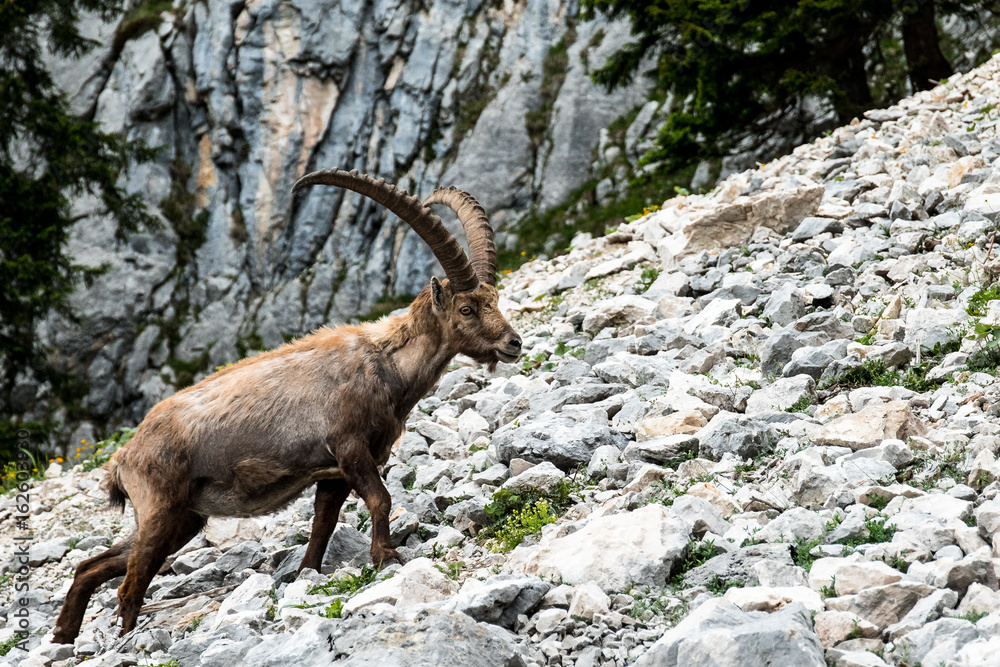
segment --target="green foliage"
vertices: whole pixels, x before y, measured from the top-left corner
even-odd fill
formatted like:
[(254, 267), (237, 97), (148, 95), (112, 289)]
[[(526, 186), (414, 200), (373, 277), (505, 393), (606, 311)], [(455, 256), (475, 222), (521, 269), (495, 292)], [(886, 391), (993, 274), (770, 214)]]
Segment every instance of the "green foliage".
[(80, 282), (90, 283), (108, 267), (77, 265), (65, 251), (74, 218), (69, 198), (87, 192), (116, 223), (116, 237), (120, 242), (131, 232), (158, 224), (147, 211), (140, 196), (126, 192), (119, 184), (133, 161), (150, 159), (155, 153), (140, 142), (102, 131), (97, 123), (71, 115), (68, 103), (45, 68), (41, 45), (59, 57), (80, 57), (97, 44), (79, 33), (77, 25), (83, 11), (110, 22), (122, 13), (123, 0), (42, 0), (38, 2), (0, 2), (0, 24), (4, 27), (0, 47), (0, 152), (0, 265), (0, 397), (4, 413), (11, 411), (9, 400), (15, 378), (25, 370), (47, 379), (54, 374), (47, 364), (47, 353), (35, 338), (35, 323), (52, 310), (75, 320), (67, 298)]
[(527, 374), (536, 369), (540, 368), (543, 370), (550, 370), (555, 364), (546, 363), (549, 357), (548, 353), (544, 351), (540, 351), (534, 355), (525, 356), (521, 363), (521, 373)]
[(873, 508), (881, 512), (886, 508), (891, 499), (889, 496), (881, 496), (875, 495), (873, 496), (869, 496), (868, 506)]
[(96, 443), (93, 448), (93, 453), (83, 463), (84, 470), (89, 471), (93, 470), (105, 464), (117, 450), (126, 445), (136, 433), (137, 428), (126, 428), (121, 429), (107, 438)]
[(641, 275), (635, 286), (640, 294), (647, 291), (659, 276), (660, 270), (655, 267), (647, 267), (642, 270)]
[(859, 337), (854, 341), (863, 345), (872, 345), (875, 341), (876, 331), (874, 327), (866, 333)]
[(450, 562), (443, 566), (440, 564), (436, 564), (437, 569), (447, 576), (451, 579), (457, 581), (461, 573), (462, 569), (465, 565), (465, 561), (456, 561), (454, 562)]
[(344, 605), (344, 600), (339, 598), (332, 601), (324, 610), (322, 614), (325, 618), (333, 619), (334, 618), (341, 618)]
[(704, 541), (689, 540), (685, 551), (685, 555), (683, 560), (677, 569), (672, 573), (671, 582), (675, 585), (681, 585), (683, 582), (683, 575), (689, 571), (705, 563), (716, 555), (717, 551), (712, 540)]
[(865, 524), (868, 535), (867, 537), (850, 537), (839, 540), (838, 543), (853, 548), (865, 544), (871, 544), (887, 542), (891, 541), (896, 531), (896, 526), (892, 524), (887, 525), (887, 518), (883, 516), (876, 516), (867, 520)]
[[(488, 39), (482, 51), (477, 75), (473, 78), (473, 82), (461, 97), (455, 116), (454, 136), (456, 137), (455, 148), (459, 144), (462, 138), (475, 127), (481, 114), (496, 95), (496, 88), (487, 83), (491, 75), (497, 68), (499, 64), (499, 45), (491, 43)], [(462, 46), (456, 50), (456, 57), (453, 63), (453, 75), (457, 78), (461, 65), (461, 60), (466, 48)], [(429, 132), (429, 140), (433, 141), (434, 136), (439, 132)], [(427, 153), (427, 157), (433, 156), (433, 145), (431, 152)]]
[(688, 609), (687, 604), (680, 600), (666, 595), (666, 589), (655, 591), (647, 587), (643, 590), (636, 588), (629, 590), (628, 594), (635, 598), (632, 607), (628, 614), (632, 617), (639, 620), (646, 620), (658, 616), (662, 617), (669, 621), (672, 625), (676, 625), (687, 613)]
[(490, 549), (497, 552), (510, 552), (524, 540), (526, 536), (539, 533), (543, 526), (556, 522), (556, 516), (552, 513), (547, 500), (540, 500), (535, 503), (522, 509), (513, 511), (507, 518), (502, 527), (495, 531), (493, 537), (486, 541), (486, 546)]
[(353, 595), (377, 579), (380, 569), (366, 563), (357, 575), (347, 574), (337, 578), (332, 577), (329, 581), (323, 584), (316, 584), (309, 589), (308, 594), (340, 595), (342, 594)]
[(808, 573), (813, 563), (819, 557), (811, 555), (811, 551), (822, 543), (822, 539), (808, 540), (804, 538), (798, 538), (792, 549), (792, 555), (794, 564), (805, 569)]
[(31, 468), (22, 471), (28, 475), (26, 480), (22, 474), (19, 480), (19, 468), (17, 460), (12, 460), (5, 463), (3, 467), (3, 477), (0, 481), (0, 495), (4, 495), (16, 488), (26, 481), (36, 481), (44, 479), (44, 470), (39, 468), (36, 457), (30, 451), (28, 454)]
[(820, 588), (820, 594), (823, 599), (834, 597), (838, 597), (835, 588), (835, 577), (831, 577), (831, 581), (829, 585), (825, 585)]
[(18, 635), (14, 635), (4, 642), (0, 643), (0, 657), (5, 656), (23, 639)]
[(122, 19), (116, 32), (113, 47), (114, 52), (119, 52), (126, 42), (158, 28), (162, 22), (162, 13), (171, 11), (173, 5), (172, 0), (148, 0), (132, 7)]
[[(915, 90), (930, 88), (930, 79), (946, 77), (952, 70), (939, 48), (934, 14), (973, 14), (994, 6), (985, 0), (966, 3), (935, 3), (865, 2), (861, 0), (797, 1), (754, 3), (738, 0), (662, 2), (658, 0), (583, 0), (585, 19), (598, 13), (631, 19), (633, 40), (620, 46), (593, 76), (598, 83), (611, 88), (629, 83), (639, 72), (651, 77), (659, 89), (671, 92), (677, 100), (657, 138), (657, 147), (644, 158), (645, 164), (662, 163), (667, 170), (743, 150), (786, 148), (826, 129), (812, 121), (805, 100), (812, 100), (833, 111), (842, 125), (872, 106), (884, 106), (907, 94), (907, 77)], [(922, 54), (911, 63), (905, 58), (901, 37), (906, 36), (908, 49)], [(996, 25), (996, 12), (990, 11), (986, 23)]]
[(978, 319), (986, 315), (989, 302), (1000, 299), (1000, 284), (994, 284), (983, 287), (969, 298), (966, 311), (975, 318), (970, 338), (979, 342), (979, 349), (970, 356), (967, 365), (970, 370), (995, 373), (997, 368), (1000, 364), (1000, 327), (984, 323)]
[(789, 407), (788, 412), (797, 413), (805, 413), (809, 406), (813, 404), (812, 397), (808, 396), (804, 396)]
[(1000, 299), (1000, 284), (994, 284), (983, 287), (974, 294), (970, 296), (966, 307), (968, 314), (977, 317), (982, 317), (986, 315), (989, 301)]
[(485, 510), (492, 520), (480, 533), (487, 546), (494, 551), (510, 551), (519, 544), (527, 536), (539, 532), (543, 526), (553, 522), (573, 504), (572, 493), (577, 489), (575, 484), (563, 479), (551, 491), (544, 493), (537, 489), (531, 488), (519, 493), (501, 488), (495, 493)]
[(833, 386), (848, 388), (875, 386), (901, 386), (919, 393), (927, 392), (940, 386), (941, 382), (926, 380), (926, 374), (931, 366), (930, 362), (919, 366), (911, 366), (905, 373), (898, 370), (888, 368), (882, 360), (872, 359), (867, 359), (859, 366), (850, 367), (834, 384), (822, 388), (826, 389)]
[[(655, 204), (651, 204), (647, 206), (644, 206), (642, 212), (625, 217), (625, 222), (632, 222), (640, 219), (655, 211), (659, 210), (660, 206)], [(675, 186), (674, 189), (677, 194), (688, 194), (688, 192), (679, 186)], [(609, 230), (608, 234), (618, 229), (615, 227), (613, 230)]]
[(959, 617), (972, 623), (975, 624), (980, 620), (991, 613), (987, 611), (978, 612), (974, 611), (969, 611)]
[(712, 579), (707, 585), (708, 590), (715, 595), (723, 595), (731, 588), (742, 588), (746, 585), (742, 582), (732, 580), (728, 580), (718, 575), (714, 575)]

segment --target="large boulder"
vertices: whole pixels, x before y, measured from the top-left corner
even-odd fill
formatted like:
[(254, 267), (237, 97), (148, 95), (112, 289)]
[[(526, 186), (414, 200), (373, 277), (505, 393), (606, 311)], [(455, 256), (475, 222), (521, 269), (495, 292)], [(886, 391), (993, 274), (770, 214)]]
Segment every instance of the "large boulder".
[(592, 520), (579, 530), (561, 537), (545, 537), (525, 559), (521, 568), (525, 573), (572, 585), (594, 581), (606, 592), (624, 592), (633, 585), (664, 586), (675, 568), (684, 557), (693, 528), (692, 522), (660, 504), (651, 504), (634, 511), (604, 516)]
[(849, 447), (853, 450), (864, 449), (875, 446), (888, 439), (895, 439), (904, 441), (913, 436), (923, 436), (926, 432), (926, 427), (913, 413), (907, 401), (894, 401), (886, 404), (870, 405), (859, 412), (838, 417), (815, 431), (812, 438), (816, 445), (828, 445)]
[(494, 434), (493, 443), (501, 461), (508, 464), (514, 457), (537, 463), (548, 461), (563, 470), (571, 470), (580, 465), (586, 466), (597, 449), (602, 446), (613, 445), (621, 449), (626, 445), (625, 436), (596, 421), (577, 420), (565, 415), (548, 412), (524, 424), (516, 420), (502, 427)]
[(768, 424), (748, 416), (719, 412), (698, 434), (700, 457), (718, 460), (727, 452), (742, 458), (752, 458), (760, 454), (772, 451), (779, 437), (776, 431)]
[(806, 347), (818, 347), (835, 340), (852, 340), (855, 334), (851, 325), (838, 319), (830, 312), (818, 311), (804, 316), (787, 326), (775, 330), (760, 349), (761, 369), (763, 373), (777, 375), (781, 373), (784, 367), (791, 359), (796, 350)]
[(365, 607), (380, 603), (386, 603), (402, 608), (417, 604), (443, 601), (455, 593), (457, 585), (435, 566), (431, 559), (419, 558), (409, 562), (396, 572), (393, 576), (378, 583), (352, 597), (343, 607), (343, 615), (349, 615)]
[(514, 636), (497, 626), (477, 622), (465, 614), (428, 609), (414, 615), (386, 612), (339, 621), (321, 618), (308, 621), (298, 631), (270, 635), (247, 653), (242, 662), (247, 667), (277, 667), (291, 664), (301, 667), (319, 667), (335, 663), (355, 667), (377, 665), (388, 667), (434, 666), (447, 667), (520, 667), (525, 664), (518, 654)]
[(460, 611), (479, 621), (493, 623), (514, 630), (518, 615), (531, 613), (550, 589), (550, 584), (536, 577), (500, 574), (483, 581), (472, 577), (466, 580), (458, 594), (446, 602), (443, 608), (448, 611)]
[(751, 665), (767, 665), (771, 667), (826, 667), (822, 643), (813, 631), (809, 610), (800, 603), (794, 602), (771, 614), (757, 611), (745, 612), (728, 600), (716, 598), (702, 604), (676, 626), (663, 635), (636, 663), (637, 667), (686, 667), (692, 665), (711, 665), (715, 667), (741, 667)]
[(592, 335), (609, 326), (624, 326), (654, 313), (656, 309), (656, 303), (642, 297), (634, 295), (623, 295), (600, 301), (589, 310), (582, 324), (583, 331)]
[(758, 580), (754, 567), (757, 563), (766, 562), (789, 566), (793, 564), (791, 553), (791, 545), (787, 543), (778, 544), (759, 544), (749, 545), (732, 552), (718, 555), (710, 559), (705, 563), (686, 572), (683, 579), (686, 587), (707, 586), (720, 580), (731, 584), (756, 585)]
[(745, 413), (751, 415), (780, 411), (787, 411), (803, 400), (808, 400), (812, 397), (815, 384), (814, 379), (806, 374), (790, 377), (780, 378), (770, 385), (754, 392), (747, 401)]

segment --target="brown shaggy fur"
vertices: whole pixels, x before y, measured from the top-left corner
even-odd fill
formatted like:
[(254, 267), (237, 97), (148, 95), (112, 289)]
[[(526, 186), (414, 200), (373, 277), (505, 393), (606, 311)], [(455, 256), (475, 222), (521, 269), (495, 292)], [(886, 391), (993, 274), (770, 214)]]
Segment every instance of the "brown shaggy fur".
[(352, 490), (364, 501), (373, 520), (371, 556), (374, 563), (401, 560), (389, 538), (390, 497), (379, 474), (415, 403), (435, 384), (452, 358), (460, 352), (492, 367), (499, 361), (513, 361), (520, 353), (521, 341), (497, 308), (498, 290), (486, 284), (467, 292), (453, 292), (448, 282), (434, 280), (412, 303), (409, 314), (369, 324), (321, 329), (306, 337), (228, 367), (159, 403), (148, 413), (132, 440), (109, 461), (108, 485), (110, 505), (123, 507), (126, 497), (133, 503), (137, 524), (136, 532), (104, 553), (81, 563), (59, 616), (53, 642), (71, 644), (78, 634), (90, 596), (103, 582), (125, 574), (118, 596), (123, 634), (134, 629), (145, 591), (164, 560), (198, 533), (209, 516), (252, 516), (273, 512), (299, 496), (309, 486), (317, 484), (313, 530), (301, 568), (319, 569), (343, 501)]

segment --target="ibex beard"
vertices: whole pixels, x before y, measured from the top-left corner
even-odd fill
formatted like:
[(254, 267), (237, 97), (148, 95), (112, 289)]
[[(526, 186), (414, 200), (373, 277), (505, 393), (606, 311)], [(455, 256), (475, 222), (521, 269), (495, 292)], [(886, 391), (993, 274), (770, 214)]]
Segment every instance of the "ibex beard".
[[(219, 371), (156, 405), (141, 422), (134, 438), (107, 463), (109, 504), (120, 509), (131, 500), (136, 518), (136, 531), (103, 553), (80, 563), (55, 626), (54, 643), (72, 643), (79, 633), (89, 599), (99, 586), (116, 576), (126, 576), (117, 593), (123, 635), (134, 629), (147, 587), (168, 556), (178, 550), (201, 530), (209, 516), (247, 517), (274, 512), (316, 484), (315, 511), (310, 539), (299, 569), (319, 569), (342, 505), (352, 490), (364, 501), (372, 520), (371, 558), (376, 565), (401, 560), (389, 537), (391, 499), (379, 473), (416, 402), (432, 388), (456, 353), (493, 367), (499, 362), (514, 362), (521, 353), (521, 340), (499, 310), (493, 232), (483, 208), (467, 193), (451, 188), (439, 190), (422, 202), (395, 187), (352, 171), (327, 170), (303, 176), (294, 190), (319, 183), (349, 188), (377, 201), (406, 221), (428, 244), (449, 277), (441, 282), (435, 279), (414, 299), (407, 314), (368, 324), (322, 329), (301, 339)], [(428, 206), (441, 203), (455, 210), (468, 236), (471, 260)]]

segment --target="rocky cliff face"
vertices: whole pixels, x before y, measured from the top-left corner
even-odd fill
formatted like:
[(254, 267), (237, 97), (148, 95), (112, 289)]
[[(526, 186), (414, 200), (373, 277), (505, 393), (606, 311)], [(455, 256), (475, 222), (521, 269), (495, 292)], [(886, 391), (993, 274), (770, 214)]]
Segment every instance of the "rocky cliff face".
[[(440, 185), (454, 185), (476, 193), (501, 231), (526, 210), (558, 204), (587, 179), (602, 128), (645, 99), (643, 84), (608, 95), (592, 86), (588, 71), (628, 35), (625, 25), (578, 21), (576, 3), (553, 0), (502, 2), (313, 0), (233, 2), (214, 0), (202, 3), (177, 2), (166, 12), (156, 4), (140, 7), (115, 26), (88, 19), (83, 30), (104, 45), (80, 61), (51, 63), (58, 83), (68, 92), (74, 109), (109, 128), (166, 148), (159, 161), (136, 168), (128, 184), (163, 214), (167, 227), (115, 246), (110, 222), (93, 212), (95, 203), (84, 197), (75, 202), (82, 219), (74, 230), (71, 251), (80, 263), (109, 265), (111, 271), (73, 297), (83, 321), (77, 326), (53, 316), (43, 327), (43, 341), (59, 352), (59, 365), (85, 380), (79, 407), (97, 421), (136, 421), (157, 401), (218, 365), (326, 324), (369, 312), (378, 299), (419, 292), (435, 268), (431, 253), (407, 227), (365, 199), (333, 189), (315, 189), (293, 202), (289, 186), (306, 171), (334, 166), (377, 174), (422, 197)], [(19, 393), (27, 419), (45, 417), (52, 389), (26, 382)]]

